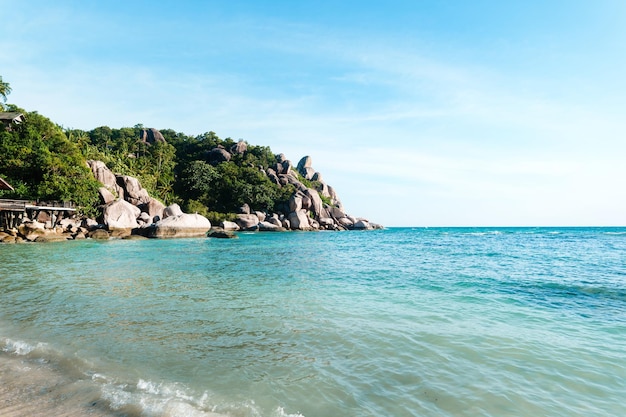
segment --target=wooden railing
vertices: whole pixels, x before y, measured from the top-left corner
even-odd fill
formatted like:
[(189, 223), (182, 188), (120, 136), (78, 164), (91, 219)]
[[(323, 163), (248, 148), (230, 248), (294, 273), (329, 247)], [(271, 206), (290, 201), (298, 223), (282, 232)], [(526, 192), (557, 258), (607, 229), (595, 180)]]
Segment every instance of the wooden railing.
[(15, 211), (23, 211), (26, 209), (26, 205), (30, 204), (33, 202), (26, 200), (0, 199), (0, 210)]

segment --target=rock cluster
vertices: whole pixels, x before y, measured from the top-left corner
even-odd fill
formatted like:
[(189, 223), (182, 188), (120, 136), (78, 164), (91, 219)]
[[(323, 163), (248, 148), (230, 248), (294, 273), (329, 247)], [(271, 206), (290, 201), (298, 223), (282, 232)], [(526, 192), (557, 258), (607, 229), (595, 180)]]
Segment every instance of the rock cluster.
[(125, 237), (131, 235), (138, 235), (148, 237), (192, 237), (205, 235), (211, 228), (210, 220), (198, 214), (184, 214), (177, 204), (166, 207), (163, 203), (149, 195), (136, 178), (124, 175), (116, 175), (108, 169), (104, 163), (100, 161), (89, 160), (87, 162), (97, 180), (104, 185), (98, 190), (102, 201), (102, 214), (100, 230), (106, 229), (112, 237)]
[(290, 198), (288, 206), (274, 213), (269, 213), (253, 211), (246, 204), (241, 209), (234, 223), (224, 222), (221, 226), (226, 230), (255, 230), (268, 231), (291, 230), (356, 230), (377, 229), (382, 227), (363, 218), (357, 218), (345, 213), (343, 206), (334, 189), (325, 183), (321, 174), (312, 167), (312, 160), (310, 156), (303, 157), (296, 167), (280, 153), (275, 164), (267, 169), (265, 173), (269, 179), (279, 186), (291, 184), (295, 187), (296, 191)]

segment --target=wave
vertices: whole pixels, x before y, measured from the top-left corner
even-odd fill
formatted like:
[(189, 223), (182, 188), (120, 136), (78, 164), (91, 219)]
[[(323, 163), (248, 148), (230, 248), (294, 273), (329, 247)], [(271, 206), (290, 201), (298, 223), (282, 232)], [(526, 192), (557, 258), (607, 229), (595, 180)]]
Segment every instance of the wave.
[[(243, 401), (239, 400), (235, 401), (205, 390), (198, 392), (178, 382), (159, 382), (147, 379), (128, 380), (94, 368), (88, 361), (55, 349), (46, 343), (0, 338), (0, 358), (1, 364), (13, 360), (17, 364), (12, 367), (3, 366), (3, 384), (9, 381), (25, 411), (29, 409), (28, 405), (38, 403), (57, 414), (62, 410), (62, 415), (123, 415), (129, 417), (224, 417), (233, 415), (251, 417), (305, 417), (299, 413), (289, 414), (281, 407), (276, 407), (273, 411), (264, 413), (253, 400)], [(45, 379), (46, 388), (39, 390), (25, 390), (19, 388), (39, 384)], [(77, 401), (66, 401), (72, 397)], [(4, 408), (0, 404), (0, 415)], [(63, 395), (58, 394), (62, 388)]]

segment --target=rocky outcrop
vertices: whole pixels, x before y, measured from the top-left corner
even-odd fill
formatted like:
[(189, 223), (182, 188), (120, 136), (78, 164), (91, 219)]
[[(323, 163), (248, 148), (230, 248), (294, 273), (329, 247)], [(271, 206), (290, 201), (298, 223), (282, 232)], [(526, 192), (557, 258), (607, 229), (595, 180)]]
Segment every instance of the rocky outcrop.
[(148, 128), (150, 129), (145, 129), (141, 131), (140, 136), (140, 140), (144, 143), (150, 145), (156, 142), (160, 142), (165, 143), (166, 141), (162, 134), (159, 130), (152, 128)]
[(186, 214), (182, 214), (169, 216), (155, 223), (148, 231), (148, 237), (164, 238), (197, 237), (206, 236), (207, 232), (211, 229), (211, 223), (207, 218), (197, 214)]
[(222, 162), (226, 162), (230, 160), (232, 156), (229, 152), (224, 149), (220, 147), (218, 147), (209, 151), (207, 155), (207, 162), (212, 165), (216, 165)]

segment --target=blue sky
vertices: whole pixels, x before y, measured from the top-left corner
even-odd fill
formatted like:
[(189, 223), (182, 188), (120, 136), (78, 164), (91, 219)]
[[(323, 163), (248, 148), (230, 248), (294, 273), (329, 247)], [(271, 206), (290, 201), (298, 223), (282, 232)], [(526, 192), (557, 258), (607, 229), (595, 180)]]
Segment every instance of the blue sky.
[(8, 100), (28, 110), (36, 110), (63, 126), (88, 130), (103, 125), (120, 127), (138, 124), (196, 134), (208, 131), (272, 148), (295, 162), (310, 154), (315, 169), (337, 190), (348, 212), (390, 226), (459, 226), (626, 225), (626, 134), (626, 1), (342, 1), (193, 1), (179, 2), (149, 1), (30, 1), (15, 7), (14, 2), (0, 0), (0, 74), (14, 89)]

